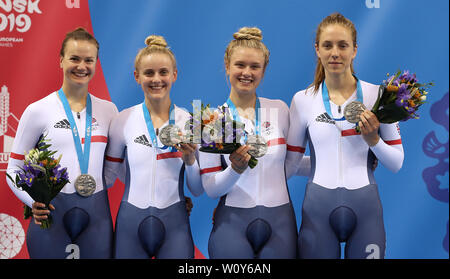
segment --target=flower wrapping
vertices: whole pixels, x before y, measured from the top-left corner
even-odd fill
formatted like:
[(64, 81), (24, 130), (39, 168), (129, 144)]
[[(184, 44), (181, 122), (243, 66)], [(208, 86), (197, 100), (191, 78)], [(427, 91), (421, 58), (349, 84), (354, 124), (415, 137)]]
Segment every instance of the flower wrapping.
[[(61, 155), (56, 159), (52, 156), (57, 152), (48, 150), (51, 145), (47, 143), (48, 141), (45, 136), (42, 136), (35, 148), (32, 149), (25, 155), (24, 166), (15, 172), (16, 176), (14, 180), (8, 173), (7, 175), (16, 187), (27, 192), (34, 201), (46, 204), (45, 205), (45, 209), (49, 207), (51, 201), (69, 181), (68, 176), (67, 168), (61, 168), (60, 162), (62, 155)], [(47, 220), (41, 220), (41, 228), (50, 228), (52, 221), (51, 215), (49, 215)], [(26, 219), (32, 216), (31, 208), (25, 205), (24, 208), (24, 218)]]

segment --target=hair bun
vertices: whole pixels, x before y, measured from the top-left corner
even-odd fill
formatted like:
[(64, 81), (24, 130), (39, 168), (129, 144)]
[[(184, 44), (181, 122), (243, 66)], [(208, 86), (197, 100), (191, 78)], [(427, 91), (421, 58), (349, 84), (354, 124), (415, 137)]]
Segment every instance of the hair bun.
[(234, 33), (233, 36), (236, 40), (253, 40), (262, 41), (263, 35), (262, 37), (262, 32), (259, 28), (255, 27), (241, 27), (238, 32)]
[(166, 48), (167, 47), (167, 43), (164, 38), (164, 37), (156, 35), (151, 35), (147, 37), (145, 41), (145, 44), (149, 46), (158, 46)]

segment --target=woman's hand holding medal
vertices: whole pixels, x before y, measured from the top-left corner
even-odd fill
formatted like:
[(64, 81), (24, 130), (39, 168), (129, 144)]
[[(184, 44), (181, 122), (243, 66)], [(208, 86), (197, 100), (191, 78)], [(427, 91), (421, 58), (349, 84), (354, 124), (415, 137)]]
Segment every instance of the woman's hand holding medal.
[(366, 109), (360, 115), (359, 128), (360, 126), (361, 135), (365, 141), (366, 141), (369, 146), (373, 146), (377, 144), (380, 138), (378, 134), (379, 126), (380, 128), (380, 123), (374, 113)]

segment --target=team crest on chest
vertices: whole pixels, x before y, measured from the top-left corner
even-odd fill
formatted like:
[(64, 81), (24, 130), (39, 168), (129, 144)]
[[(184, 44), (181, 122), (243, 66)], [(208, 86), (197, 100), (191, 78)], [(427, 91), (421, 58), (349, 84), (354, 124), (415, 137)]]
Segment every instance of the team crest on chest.
[(270, 135), (272, 132), (273, 134), (274, 126), (268, 121), (266, 121), (261, 124), (261, 129), (263, 134)]
[(97, 122), (96, 118), (93, 117), (92, 120), (92, 125), (91, 123), (92, 127), (93, 132), (94, 131), (98, 129), (99, 125), (98, 120)]

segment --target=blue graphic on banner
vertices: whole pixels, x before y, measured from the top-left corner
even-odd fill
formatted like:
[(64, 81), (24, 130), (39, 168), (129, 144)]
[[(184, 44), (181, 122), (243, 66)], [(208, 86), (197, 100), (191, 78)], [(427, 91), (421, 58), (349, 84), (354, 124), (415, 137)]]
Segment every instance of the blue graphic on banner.
[[(448, 182), (448, 115), (436, 114), (434, 104), (439, 102), (449, 90), (449, 1), (397, 0), (339, 0), (296, 1), (240, 0), (214, 1), (205, 0), (179, 1), (173, 0), (95, 1), (89, 0), (89, 4), (94, 33), (100, 44), (99, 55), (111, 99), (120, 110), (142, 103), (143, 91), (133, 78), (134, 60), (139, 49), (145, 47), (144, 39), (151, 34), (163, 35), (177, 59), (178, 77), (172, 88), (171, 99), (176, 105), (192, 111), (192, 100), (199, 100), (214, 107), (225, 103), (230, 93), (230, 86), (227, 82), (223, 59), (226, 46), (233, 38), (233, 34), (242, 26), (257, 26), (263, 31), (263, 41), (270, 51), (270, 60), (263, 79), (257, 91), (258, 96), (274, 99), (280, 99), (289, 105), (294, 94), (312, 84), (317, 57), (314, 48), (315, 30), (322, 19), (333, 12), (339, 12), (353, 21), (358, 32), (358, 51), (354, 63), (356, 74), (360, 79), (378, 85), (385, 79), (387, 73), (393, 74), (398, 70), (409, 70), (417, 75), (419, 82), (433, 81), (435, 85), (430, 90), (427, 101), (419, 111), (420, 119), (399, 123), (405, 157), (402, 169), (397, 173), (391, 173), (380, 164), (375, 172), (383, 208), (387, 241), (386, 258), (448, 258), (448, 223), (449, 217)], [(194, 244), (208, 258), (208, 241), (212, 226), (212, 214), (218, 202), (204, 194), (199, 197), (192, 197), (194, 205), (190, 218)], [(301, 223), (301, 210), (307, 178), (295, 177), (288, 181), (290, 195), (294, 206), (298, 227)], [(434, 130), (436, 138), (426, 149), (422, 149), (423, 140)], [(438, 145), (447, 142), (447, 159), (442, 158), (445, 146), (435, 149)], [(439, 120), (447, 117), (447, 130)], [(447, 233), (447, 244), (442, 245), (443, 238)], [(442, 106), (448, 108), (448, 102)]]
[[(427, 168), (422, 172), (423, 179), (427, 185), (428, 191), (433, 198), (444, 203), (449, 203), (449, 139), (447, 134), (447, 140), (445, 143), (441, 143), (437, 137), (435, 132), (433, 131), (425, 136), (423, 143), (423, 150), (426, 155), (439, 161), (436, 165)], [(449, 129), (449, 117), (448, 113), (449, 105), (449, 93), (447, 92), (442, 98), (442, 99), (434, 103), (431, 107), (430, 111), (431, 119), (436, 123), (444, 128), (448, 133)], [(444, 248), (448, 253), (449, 249), (448, 221), (447, 223), (447, 232), (444, 238), (443, 245)]]

